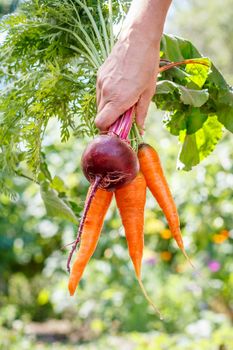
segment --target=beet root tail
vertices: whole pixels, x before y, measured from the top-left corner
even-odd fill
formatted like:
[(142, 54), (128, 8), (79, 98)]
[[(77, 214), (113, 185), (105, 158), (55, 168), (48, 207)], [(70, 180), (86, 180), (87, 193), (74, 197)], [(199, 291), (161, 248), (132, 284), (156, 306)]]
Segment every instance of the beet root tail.
[(70, 274), (70, 265), (73, 254), (75, 251), (79, 242), (80, 242), (83, 229), (86, 217), (92, 201), (94, 197), (99, 185), (101, 181), (101, 177), (100, 176), (96, 176), (94, 181), (91, 186), (91, 189), (86, 200), (84, 209), (80, 223), (76, 239), (73, 244), (67, 260), (67, 270)]

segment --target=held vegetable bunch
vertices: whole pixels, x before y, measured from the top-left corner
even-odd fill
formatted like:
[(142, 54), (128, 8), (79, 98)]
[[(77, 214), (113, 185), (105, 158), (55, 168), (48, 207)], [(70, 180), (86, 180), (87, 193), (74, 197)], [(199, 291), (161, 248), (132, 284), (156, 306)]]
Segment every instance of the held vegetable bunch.
[(93, 254), (97, 245), (103, 224), (104, 218), (109, 207), (114, 193), (117, 204), (124, 228), (130, 256), (132, 260), (137, 278), (141, 288), (146, 298), (158, 313), (160, 313), (148, 295), (142, 283), (141, 276), (141, 266), (143, 254), (144, 238), (144, 211), (146, 200), (146, 189), (149, 188), (165, 215), (169, 225), (171, 232), (179, 247), (189, 261), (191, 263), (185, 251), (180, 229), (179, 218), (176, 207), (162, 168), (159, 157), (154, 148), (143, 142), (141, 137), (137, 131), (137, 125), (133, 126), (139, 140), (139, 144), (137, 154), (130, 145), (128, 137), (132, 124), (133, 107), (131, 108), (112, 125), (107, 134), (96, 137), (87, 147), (82, 156), (82, 168), (85, 175), (91, 184), (87, 196), (82, 217), (80, 223), (77, 237), (73, 245), (67, 261), (67, 268), (70, 273), (70, 262), (78, 243), (80, 244), (71, 272), (69, 282), (69, 290), (71, 295), (73, 295), (82, 276), (85, 268), (89, 260)]
[[(5, 39), (0, 44), (0, 193), (12, 194), (7, 184), (9, 179), (15, 176), (31, 178), (39, 184), (43, 193), (45, 185), (50, 191), (52, 187), (52, 180), (48, 173), (48, 166), (42, 145), (51, 119), (55, 119), (59, 122), (61, 133), (61, 141), (67, 141), (72, 134), (77, 138), (94, 137), (98, 132), (94, 124), (96, 113), (96, 103), (95, 88), (97, 71), (111, 51), (116, 38), (113, 28), (120, 28), (130, 1), (106, 0), (102, 1), (90, 0), (29, 0), (21, 3), (17, 12), (2, 19), (0, 23), (0, 31)], [(203, 58), (199, 52), (189, 41), (170, 35), (164, 34), (161, 41), (161, 64), (165, 65), (171, 62), (179, 62), (192, 59), (205, 61), (206, 65), (187, 64), (162, 72), (158, 77), (156, 93), (153, 100), (157, 107), (165, 111), (164, 122), (169, 132), (176, 136), (181, 146), (178, 162), (178, 167), (188, 171), (210, 154), (221, 137), (223, 127), (233, 132), (233, 93), (221, 74), (207, 58)]]
[[(112, 49), (116, 37), (113, 30), (114, 25), (119, 28), (127, 10), (128, 1), (116, 0), (97, 1), (93, 0), (29, 0), (22, 3), (18, 12), (3, 19), (0, 24), (0, 30), (5, 38), (0, 47), (0, 192), (10, 194), (10, 190), (7, 186), (7, 179), (17, 175), (32, 180), (39, 184), (45, 204), (51, 213), (77, 223), (77, 217), (67, 203), (65, 194), (61, 197), (54, 189), (54, 180), (49, 173), (46, 156), (42, 151), (43, 139), (50, 119), (55, 118), (59, 121), (62, 141), (67, 141), (72, 133), (76, 137), (94, 137), (98, 132), (94, 124), (96, 113), (95, 87), (97, 71)], [(180, 235), (178, 215), (160, 165), (158, 157), (154, 150), (148, 146), (141, 145), (135, 125), (131, 128), (131, 120), (129, 116), (121, 119), (109, 130), (109, 134), (99, 136), (88, 147), (83, 158), (83, 170), (91, 184), (79, 230), (79, 234), (72, 250), (73, 252), (82, 235), (79, 252), (71, 274), (70, 291), (73, 293), (85, 267), (95, 248), (106, 211), (110, 203), (114, 191), (125, 229), (131, 255), (140, 284), (140, 270), (143, 242), (143, 213), (145, 202), (145, 186), (149, 187), (165, 214), (173, 234), (180, 248), (185, 253)], [(153, 101), (159, 109), (166, 111), (164, 121), (169, 132), (177, 137), (181, 145), (178, 167), (188, 171), (209, 155), (222, 136), (223, 127), (233, 132), (233, 93), (221, 74), (207, 58), (203, 58), (199, 52), (189, 41), (170, 35), (164, 34), (161, 41), (161, 69)], [(130, 130), (132, 148), (126, 141)], [(112, 154), (109, 150), (115, 150), (116, 154)]]

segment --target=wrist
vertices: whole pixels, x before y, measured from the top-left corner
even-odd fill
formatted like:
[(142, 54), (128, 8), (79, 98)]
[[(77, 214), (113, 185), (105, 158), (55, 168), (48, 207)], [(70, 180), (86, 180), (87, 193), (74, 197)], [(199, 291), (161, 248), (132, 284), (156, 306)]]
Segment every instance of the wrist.
[(160, 42), (162, 34), (162, 30), (158, 31), (150, 31), (149, 33), (149, 28), (147, 28), (139, 21), (135, 19), (132, 23), (128, 23), (122, 27), (122, 29), (119, 36), (119, 41), (123, 42), (128, 41), (126, 42), (137, 44), (137, 46), (143, 45), (141, 46), (145, 46), (153, 48), (157, 48), (160, 44)]
[(164, 24), (166, 17), (167, 12), (171, 3), (171, 0), (133, 0), (131, 6), (124, 22), (120, 36), (120, 38), (129, 37), (134, 37), (140, 40), (141, 38), (148, 43), (153, 44), (157, 46), (160, 41), (163, 31)]

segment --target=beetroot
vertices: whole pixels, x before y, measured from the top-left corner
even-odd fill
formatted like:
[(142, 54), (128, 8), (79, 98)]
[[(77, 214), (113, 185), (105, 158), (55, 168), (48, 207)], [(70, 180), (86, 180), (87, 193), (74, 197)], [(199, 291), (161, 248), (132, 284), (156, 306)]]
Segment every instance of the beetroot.
[(95, 138), (87, 147), (82, 156), (82, 167), (84, 174), (88, 180), (92, 183), (94, 182), (96, 178), (99, 178), (99, 186), (108, 190), (114, 190), (132, 181), (139, 171), (139, 163), (136, 154), (128, 143), (115, 135), (100, 135)]

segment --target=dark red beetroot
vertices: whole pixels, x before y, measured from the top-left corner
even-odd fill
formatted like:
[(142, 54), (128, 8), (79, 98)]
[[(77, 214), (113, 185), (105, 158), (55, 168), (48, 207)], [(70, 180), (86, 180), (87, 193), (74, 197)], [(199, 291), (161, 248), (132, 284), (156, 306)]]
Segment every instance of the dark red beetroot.
[(100, 135), (95, 138), (87, 147), (82, 156), (82, 167), (84, 174), (88, 180), (92, 183), (95, 181), (96, 177), (100, 178), (99, 186), (108, 190), (114, 190), (119, 187), (132, 181), (139, 171), (139, 163), (136, 154), (128, 143), (115, 135)]

